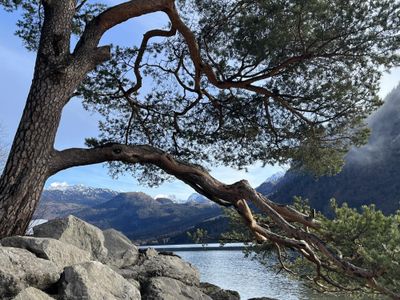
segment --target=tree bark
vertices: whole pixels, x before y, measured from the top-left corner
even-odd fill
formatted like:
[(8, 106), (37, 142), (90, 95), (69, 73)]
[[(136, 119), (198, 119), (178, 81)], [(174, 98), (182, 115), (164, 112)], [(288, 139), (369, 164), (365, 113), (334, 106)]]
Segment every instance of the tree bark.
[(153, 12), (166, 10), (172, 7), (174, 0), (133, 0), (114, 6), (102, 13), (87, 24), (84, 32), (72, 53), (70, 52), (72, 25), (72, 19), (76, 12), (76, 0), (53, 1), (42, 0), (45, 14), (38, 49), (33, 79), (21, 120), (14, 139), (11, 150), (0, 179), (0, 239), (9, 235), (24, 235), (39, 201), (46, 180), (54, 173), (54, 158), (57, 153), (53, 147), (63, 108), (68, 102), (76, 89), (87, 73), (101, 63), (110, 58), (110, 46), (97, 47), (103, 34), (109, 29), (131, 18)]
[(45, 16), (36, 61), (33, 79), (21, 120), (14, 139), (11, 150), (0, 180), (0, 238), (16, 234), (24, 234), (28, 226), (39, 200), (45, 182), (49, 176), (49, 165), (54, 154), (53, 146), (58, 126), (60, 121), (62, 109), (70, 98), (78, 83), (83, 77), (82, 72), (71, 73), (72, 66), (69, 62), (71, 57), (69, 49), (70, 45), (71, 21), (75, 11), (76, 0), (66, 1), (43, 1)]
[(0, 182), (0, 238), (6, 236), (13, 234), (24, 234), (35, 209), (45, 182), (49, 175), (49, 164), (54, 152), (53, 147), (55, 137), (61, 115), (62, 103), (66, 100), (65, 90), (59, 89), (50, 78), (43, 80), (34, 80), (11, 150), (10, 155), (4, 169)]

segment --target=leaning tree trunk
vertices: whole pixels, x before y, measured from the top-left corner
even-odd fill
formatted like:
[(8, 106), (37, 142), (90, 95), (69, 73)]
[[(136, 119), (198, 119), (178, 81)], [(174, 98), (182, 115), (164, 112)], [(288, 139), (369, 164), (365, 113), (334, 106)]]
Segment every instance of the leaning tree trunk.
[[(13, 144), (7, 163), (0, 181), (0, 238), (12, 234), (23, 234), (28, 225), (28, 223), (36, 206), (41, 192), (48, 175), (48, 166), (56, 130), (60, 118), (60, 114), (56, 104), (52, 107), (48, 100), (54, 97), (51, 90), (38, 83), (33, 85), (18, 129)], [(45, 98), (48, 101), (40, 101)]]
[(77, 10), (77, 0), (54, 1), (42, 0), (44, 11), (44, 18), (37, 55), (34, 77), (22, 118), (13, 143), (9, 157), (0, 180), (0, 238), (16, 234), (24, 234), (28, 226), (39, 200), (46, 179), (57, 171), (57, 152), (53, 148), (62, 110), (88, 72), (110, 58), (110, 46), (98, 47), (99, 42), (103, 34), (109, 29), (131, 18), (148, 13), (167, 10), (173, 7), (174, 0), (130, 1), (114, 6), (100, 14), (87, 24), (84, 31), (72, 54), (70, 50), (70, 40), (72, 29), (72, 20)]
[(9, 157), (0, 180), (0, 238), (13, 234), (23, 234), (27, 228), (30, 220), (36, 207), (45, 182), (50, 175), (49, 168), (54, 151), (53, 146), (57, 129), (59, 124), (63, 105), (68, 98), (71, 88), (54, 83), (54, 76), (49, 76), (45, 79), (35, 76), (27, 101), (20, 124), (16, 133)]
[(34, 74), (32, 83), (22, 117), (16, 133), (10, 153), (0, 180), (0, 238), (16, 234), (24, 234), (28, 226), (37, 205), (46, 180), (51, 175), (49, 171), (54, 153), (53, 145), (61, 116), (62, 109), (68, 101), (85, 72), (77, 69), (76, 65), (71, 64), (70, 43), (71, 19), (75, 11), (75, 0), (66, 1), (44, 1), (45, 19), (42, 27)]

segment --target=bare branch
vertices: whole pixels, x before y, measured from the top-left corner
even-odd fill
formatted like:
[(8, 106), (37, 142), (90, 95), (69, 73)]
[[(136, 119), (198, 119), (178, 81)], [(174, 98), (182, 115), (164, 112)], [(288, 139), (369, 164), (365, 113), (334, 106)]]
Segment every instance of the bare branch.
[[(375, 277), (380, 275), (376, 272), (355, 266), (334, 253), (321, 239), (314, 234), (308, 232), (301, 227), (295, 226), (296, 223), (318, 229), (318, 223), (306, 216), (289, 207), (278, 205), (256, 192), (245, 180), (229, 185), (223, 183), (214, 178), (204, 169), (177, 159), (159, 149), (146, 145), (135, 145), (107, 144), (93, 149), (69, 149), (55, 152), (54, 162), (50, 169), (52, 173), (74, 166), (113, 161), (119, 161), (129, 164), (149, 164), (156, 165), (167, 173), (181, 180), (211, 200), (224, 205), (233, 205), (244, 219), (248, 227), (260, 242), (267, 240), (271, 241), (277, 245), (295, 249), (316, 266), (318, 277), (331, 284), (338, 285), (320, 272), (325, 266), (314, 250), (315, 249), (328, 261), (346, 275), (362, 279), (383, 293), (393, 296), (395, 292), (387, 291), (376, 282)], [(254, 218), (246, 200), (252, 201), (261, 211), (270, 217), (274, 225), (278, 227), (285, 235), (278, 234), (258, 224)]]

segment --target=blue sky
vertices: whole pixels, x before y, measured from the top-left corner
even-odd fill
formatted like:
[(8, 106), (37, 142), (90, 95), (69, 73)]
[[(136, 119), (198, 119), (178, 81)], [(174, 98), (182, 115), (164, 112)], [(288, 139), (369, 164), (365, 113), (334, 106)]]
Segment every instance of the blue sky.
[[(17, 16), (0, 10), (0, 88), (1, 92), (0, 103), (0, 122), (5, 140), (0, 142), (10, 144), (18, 124), (24, 105), (31, 81), (35, 57), (33, 53), (27, 52), (18, 38), (14, 34)], [(53, 176), (47, 181), (46, 186), (58, 182), (64, 182), (71, 185), (82, 184), (89, 186), (108, 188), (123, 191), (142, 191), (154, 196), (159, 194), (174, 195), (181, 199), (185, 199), (194, 191), (189, 187), (177, 181), (166, 183), (157, 188), (151, 188), (140, 186), (132, 176), (127, 175), (114, 180), (107, 173), (107, 169), (101, 165), (91, 165), (93, 166), (78, 167), (63, 171)], [(74, 99), (64, 108), (61, 124), (58, 130), (56, 141), (56, 149), (63, 149), (69, 147), (83, 147), (84, 137), (97, 136), (97, 124), (98, 116), (91, 114), (83, 109), (78, 99)], [(146, 30), (167, 25), (164, 14), (152, 14), (128, 22), (108, 32), (102, 40), (103, 44), (111, 43), (122, 45), (137, 45), (140, 41), (141, 37)], [(257, 186), (274, 173), (284, 170), (279, 166), (268, 166), (263, 168), (259, 165), (249, 166), (248, 172), (234, 170), (226, 167), (217, 168), (212, 170), (212, 175), (224, 182), (231, 183), (241, 179), (247, 179), (253, 186)], [(400, 69), (396, 69), (389, 73), (385, 74), (381, 84), (381, 97), (385, 95), (398, 84), (400, 77)], [(108, 1), (113, 4), (118, 1)]]

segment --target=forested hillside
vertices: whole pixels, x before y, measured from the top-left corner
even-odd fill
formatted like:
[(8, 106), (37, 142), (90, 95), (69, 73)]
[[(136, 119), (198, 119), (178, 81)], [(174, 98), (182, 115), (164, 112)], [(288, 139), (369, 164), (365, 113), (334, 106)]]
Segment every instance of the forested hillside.
[(153, 198), (146, 194), (133, 192), (129, 193), (119, 193), (113, 190), (85, 187), (79, 186), (69, 186), (64, 188), (48, 189), (44, 191), (38, 208), (35, 213), (35, 219), (51, 219), (59, 217), (64, 217), (70, 214), (77, 216), (103, 229), (114, 228), (121, 231), (134, 241), (142, 243), (169, 243), (174, 242), (178, 243), (192, 242), (187, 236), (186, 232), (198, 228), (206, 228), (213, 240), (217, 240), (221, 231), (226, 230), (227, 221), (221, 223), (214, 235), (211, 224), (215, 224), (214, 218), (222, 215), (222, 209), (218, 206), (196, 194), (191, 195), (186, 202), (177, 203), (167, 198)]
[(342, 172), (335, 176), (325, 176), (318, 179), (309, 174), (301, 173), (291, 170), (275, 185), (267, 184), (262, 185), (257, 189), (264, 194), (269, 194), (272, 199), (280, 202), (289, 203), (293, 200), (293, 196), (297, 195), (308, 199), (313, 207), (325, 213), (329, 213), (329, 202), (330, 198), (336, 198), (339, 203), (346, 202), (353, 207), (360, 207), (361, 205), (374, 203), (380, 209), (389, 214), (400, 208), (400, 104), (400, 85), (388, 95), (383, 106), (368, 119), (371, 134), (368, 144), (360, 148), (351, 150), (347, 156)]

